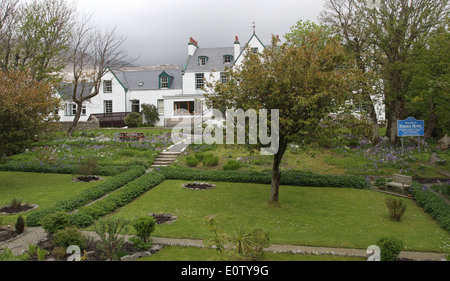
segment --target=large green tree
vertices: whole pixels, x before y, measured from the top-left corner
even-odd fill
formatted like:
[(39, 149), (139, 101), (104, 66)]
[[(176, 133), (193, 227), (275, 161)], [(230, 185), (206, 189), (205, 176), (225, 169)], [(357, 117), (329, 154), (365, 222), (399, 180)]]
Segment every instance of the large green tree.
[(425, 138), (432, 137), (441, 137), (445, 134), (450, 134), (450, 34), (449, 29), (450, 19), (446, 24), (441, 26), (432, 32), (431, 35), (425, 42), (417, 43), (413, 51), (413, 55), (409, 62), (409, 75), (411, 78), (406, 98), (406, 110), (409, 115), (414, 115), (416, 118), (425, 120)]
[(50, 83), (41, 81), (37, 82), (33, 79), (30, 73), (18, 71), (10, 71), (8, 72), (0, 72), (0, 156), (13, 154), (21, 152), (28, 147), (34, 138), (46, 132), (50, 131), (52, 127), (59, 118), (54, 110), (60, 106), (60, 99), (55, 97), (53, 88)]
[[(352, 60), (348, 58), (339, 40), (330, 34), (328, 28), (309, 22), (298, 24), (291, 29), (291, 33), (286, 35), (287, 41), (281, 45), (274, 37), (271, 46), (266, 47), (262, 55), (248, 52), (242, 65), (230, 70), (228, 82), (224, 84), (219, 81), (209, 84), (212, 93), (207, 95), (208, 103), (218, 109), (232, 108), (246, 111), (250, 109), (258, 110), (265, 109), (269, 112), (268, 120), (271, 120), (270, 111), (278, 108), (279, 114), (278, 151), (273, 154), (272, 178), (270, 202), (275, 203), (279, 202), (280, 164), (289, 142), (318, 138), (320, 134), (325, 128), (322, 123), (332, 112), (336, 112), (348, 99), (358, 75), (352, 64)], [(260, 141), (258, 145), (263, 145)]]
[[(419, 42), (424, 42), (432, 31), (448, 16), (448, 0), (384, 0), (376, 1), (374, 6), (372, 0), (327, 0), (327, 6), (328, 18), (332, 17), (334, 23), (339, 23), (339, 18), (344, 15), (347, 20), (334, 25), (344, 37), (348, 31), (348, 38), (347, 42), (356, 54), (368, 54), (371, 67), (375, 70), (383, 82), (384, 101), (386, 106), (387, 130), (387, 135), (393, 143), (397, 141), (397, 120), (407, 117), (405, 103), (410, 81), (409, 62), (413, 55), (413, 46)], [(339, 14), (343, 10), (346, 14)], [(363, 31), (358, 34), (358, 30)]]

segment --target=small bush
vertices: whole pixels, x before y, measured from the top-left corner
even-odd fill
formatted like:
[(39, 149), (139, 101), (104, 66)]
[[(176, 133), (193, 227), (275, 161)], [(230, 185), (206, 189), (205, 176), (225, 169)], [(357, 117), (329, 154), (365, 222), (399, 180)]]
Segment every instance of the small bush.
[(10, 205), (14, 210), (18, 210), (19, 211), (22, 205), (22, 199), (18, 199), (14, 198), (11, 201)]
[(154, 232), (156, 224), (156, 222), (154, 218), (150, 216), (144, 216), (138, 218), (134, 221), (132, 225), (135, 229), (137, 232), (137, 236), (141, 238), (144, 242), (148, 243), (150, 235)]
[(87, 236), (82, 233), (78, 228), (74, 227), (70, 227), (63, 229), (59, 230), (53, 235), (52, 240), (55, 245), (64, 247), (66, 248), (72, 245), (77, 245), (81, 249), (85, 249), (87, 246)]
[(126, 126), (134, 128), (136, 127), (140, 124), (142, 124), (143, 120), (142, 115), (136, 112), (132, 112), (125, 117), (124, 122)]
[(108, 259), (111, 260), (117, 257), (117, 254), (121, 248), (125, 240), (123, 236), (127, 231), (129, 223), (129, 221), (125, 219), (116, 217), (109, 217), (97, 221), (94, 226), (95, 232), (100, 236), (100, 241), (97, 245), (99, 249), (101, 249)]
[(199, 163), (199, 159), (193, 156), (187, 156), (186, 159), (186, 164), (190, 167), (196, 167)]
[(19, 215), (16, 222), (15, 227), (16, 230), (19, 234), (24, 232), (25, 226), (25, 222), (22, 216), (20, 215)]
[(67, 254), (66, 249), (65, 247), (57, 246), (58, 247), (54, 247), (52, 251), (51, 250), (52, 255), (56, 257), (56, 259), (60, 261), (64, 260), (64, 259)]
[(380, 247), (381, 253), (381, 261), (394, 261), (399, 255), (404, 246), (404, 243), (400, 240), (394, 237), (382, 237), (377, 241), (376, 246)]
[(394, 221), (399, 221), (404, 213), (405, 213), (407, 206), (402, 199), (398, 198), (386, 198), (386, 203), (388, 210), (390, 219)]
[(208, 167), (211, 166), (217, 165), (218, 161), (218, 157), (215, 156), (211, 153), (206, 153), (202, 152), (200, 153), (196, 153), (195, 156), (199, 161), (203, 162), (203, 165)]
[(263, 260), (264, 253), (263, 249), (270, 246), (270, 241), (269, 234), (261, 229), (255, 228), (239, 227), (236, 231), (232, 232), (229, 236), (229, 242), (234, 250), (236, 255), (236, 258), (240, 260), (253, 261), (258, 261)]
[(26, 261), (28, 260), (30, 256), (26, 253), (22, 254), (18, 256), (14, 255), (14, 253), (8, 248), (0, 248), (0, 262), (3, 261)]
[(62, 211), (57, 211), (57, 212), (49, 214), (43, 218), (42, 218), (40, 222), (42, 226), (49, 234), (53, 234), (57, 232), (57, 231), (65, 228), (69, 226), (70, 224), (69, 216), (66, 212)]
[(385, 187), (387, 182), (386, 178), (382, 177), (378, 178), (377, 178), (374, 183), (376, 187)]
[(239, 162), (235, 160), (228, 160), (228, 162), (223, 166), (223, 170), (236, 170), (240, 168), (241, 166), (240, 162)]
[(201, 153), (196, 153), (195, 155), (195, 159), (196, 157), (199, 161), (203, 161), (205, 158), (209, 157), (211, 157), (214, 156), (210, 153), (203, 153), (199, 152)]
[(134, 248), (141, 251), (146, 250), (148, 250), (151, 246), (152, 244), (148, 242), (143, 241), (142, 239), (136, 236), (132, 236), (134, 237), (130, 237), (129, 240), (130, 241), (133, 243)]
[(218, 165), (218, 157), (211, 155), (213, 154), (208, 154), (208, 156), (205, 156), (203, 160), (202, 161), (204, 166), (209, 167), (215, 166)]
[(97, 160), (96, 158), (92, 156), (88, 156), (88, 157), (84, 159), (80, 159), (78, 165), (77, 169), (77, 173), (81, 175), (88, 176), (94, 175), (95, 171), (98, 169), (98, 165)]
[(49, 253), (47, 250), (43, 249), (42, 249), (38, 247), (36, 252), (37, 252), (38, 261), (44, 261), (46, 255), (50, 254)]

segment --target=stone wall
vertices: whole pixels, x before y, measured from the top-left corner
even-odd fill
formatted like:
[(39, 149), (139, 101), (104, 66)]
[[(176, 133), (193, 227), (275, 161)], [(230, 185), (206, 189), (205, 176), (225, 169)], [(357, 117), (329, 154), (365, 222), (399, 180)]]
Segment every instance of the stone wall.
[[(89, 120), (87, 121), (79, 121), (75, 130), (78, 131), (83, 131), (90, 130), (99, 129), (100, 127), (98, 119), (94, 116), (91, 116)], [(62, 131), (67, 131), (72, 124), (72, 122), (59, 122)]]

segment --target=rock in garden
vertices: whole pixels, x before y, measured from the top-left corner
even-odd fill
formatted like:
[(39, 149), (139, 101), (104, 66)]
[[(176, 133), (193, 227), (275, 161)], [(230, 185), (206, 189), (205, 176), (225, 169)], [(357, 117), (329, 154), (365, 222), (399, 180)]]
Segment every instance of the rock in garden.
[(443, 152), (445, 152), (447, 151), (450, 144), (450, 137), (446, 134), (445, 136), (438, 141), (438, 145), (437, 148)]

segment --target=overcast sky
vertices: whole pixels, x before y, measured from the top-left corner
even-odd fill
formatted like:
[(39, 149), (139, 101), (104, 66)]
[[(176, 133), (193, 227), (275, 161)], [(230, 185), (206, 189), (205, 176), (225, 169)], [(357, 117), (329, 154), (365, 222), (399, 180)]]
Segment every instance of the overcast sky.
[(252, 22), (255, 21), (257, 36), (266, 44), (270, 44), (272, 34), (277, 34), (281, 37), (290, 31), (290, 27), (294, 25), (298, 20), (309, 20), (317, 22), (318, 15), (323, 9), (323, 0), (178, 0), (77, 0), (79, 11), (87, 13), (94, 13), (97, 22), (104, 27), (116, 27), (118, 33), (128, 38), (124, 46), (131, 58), (141, 54), (136, 64), (142, 66), (147, 66), (159, 64), (175, 64), (182, 67), (187, 57), (187, 45), (191, 36), (198, 41), (199, 47), (232, 47), (236, 34), (241, 44), (245, 44), (252, 34)]

